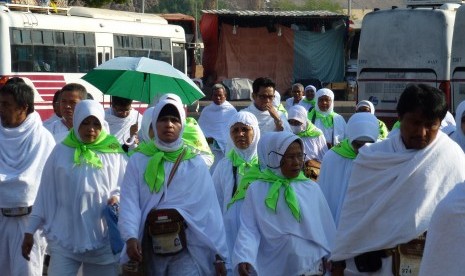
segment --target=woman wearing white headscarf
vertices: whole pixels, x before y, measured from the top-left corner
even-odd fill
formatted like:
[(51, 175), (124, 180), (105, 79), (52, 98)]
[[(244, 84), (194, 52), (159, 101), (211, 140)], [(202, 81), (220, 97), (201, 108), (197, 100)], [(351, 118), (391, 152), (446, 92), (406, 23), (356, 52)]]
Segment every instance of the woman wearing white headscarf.
[(358, 153), (358, 149), (366, 143), (372, 143), (377, 141), (378, 133), (378, 125), (376, 117), (372, 114), (368, 113), (355, 113), (350, 118), (347, 124), (347, 138), (327, 152), (323, 159), (319, 177), (318, 183), (326, 199), (331, 210), (332, 216), (337, 226), (338, 225), (339, 217), (346, 191), (352, 167), (353, 161), (356, 157)]
[(323, 132), (327, 143), (329, 148), (337, 144), (345, 138), (345, 131), (346, 123), (343, 117), (337, 113), (334, 112), (334, 92), (327, 88), (323, 88), (318, 90), (316, 94), (316, 106), (308, 114), (308, 119), (318, 128)]
[(224, 220), (229, 251), (232, 253), (239, 225), (239, 214), (242, 201), (232, 202), (230, 201), (240, 185), (247, 185), (242, 180), (252, 166), (258, 166), (257, 149), (257, 145), (260, 138), (260, 133), (257, 119), (254, 115), (246, 111), (242, 111), (237, 113), (232, 117), (227, 126), (228, 134), (228, 143), (231, 148), (223, 159), (218, 164), (212, 176), (220, 206), (222, 210)]
[(308, 120), (307, 116), (308, 112), (303, 106), (299, 105), (295, 105), (289, 109), (288, 114), (288, 121), (294, 134), (298, 135), (302, 140), (304, 147), (304, 151), (309, 161), (310, 160), (316, 160), (320, 162), (322, 161), (323, 157), (328, 149), (325, 138), (321, 130), (319, 129)]
[[(162, 100), (155, 105), (152, 117), (152, 128), (154, 132), (153, 142), (139, 145), (138, 150), (130, 157), (122, 187), (119, 226), (122, 238), (126, 243), (121, 262), (126, 263), (129, 259), (134, 262), (143, 262), (147, 275), (214, 275), (216, 269), (217, 275), (223, 275), (224, 261), (228, 260), (228, 253), (224, 228), (221, 212), (208, 168), (202, 158), (189, 147), (185, 146), (182, 136), (186, 120), (185, 113), (181, 104), (175, 100), (167, 98)], [(184, 220), (186, 225), (185, 230), (187, 242), (187, 247), (173, 256), (157, 255), (152, 251), (152, 246), (145, 251), (151, 240), (145, 228), (148, 214), (154, 209), (175, 209)], [(176, 168), (175, 163), (179, 164)]]
[(152, 114), (153, 116), (154, 107), (149, 107), (144, 111), (140, 127), (138, 134), (140, 141), (140, 143), (146, 142), (150, 142), (152, 140), (153, 136), (153, 130), (151, 130)]
[[(363, 112), (368, 112), (374, 115), (375, 113), (375, 108), (372, 102), (371, 102), (367, 100), (361, 100), (356, 106), (355, 111), (356, 113)], [(379, 131), (379, 135), (378, 139), (384, 139), (388, 137), (389, 131), (385, 123), (382, 121), (378, 119)]]
[(465, 100), (458, 105), (458, 106), (456, 110), (455, 120), (456, 124), (456, 129), (451, 135), (451, 139), (453, 139), (462, 149), (465, 153), (465, 104)]
[(302, 141), (294, 134), (287, 132), (266, 133), (258, 145), (259, 157), (260, 166), (263, 170), (255, 174), (256, 181), (252, 182), (248, 188), (242, 207), (240, 218), (241, 223), (233, 253), (233, 263), (238, 270), (240, 275), (248, 275), (254, 271), (259, 275), (323, 275), (323, 258), (330, 256), (329, 248), (335, 233), (335, 227), (333, 221), (327, 219), (331, 214), (323, 195), (317, 184), (304, 176), (302, 172), (303, 158), (303, 152)]
[(117, 139), (113, 136), (108, 134), (108, 127), (104, 120), (104, 111), (100, 103), (93, 100), (83, 100), (76, 105), (73, 117), (73, 128), (65, 139), (55, 147), (45, 165), (37, 198), (34, 205), (23, 244), (23, 255), (28, 255), (27, 249), (30, 242), (28, 236), (41, 227), (47, 239), (51, 257), (48, 275), (76, 275), (81, 264), (85, 275), (117, 275), (116, 260), (111, 250), (107, 227), (103, 217), (104, 210), (108, 204), (112, 204), (118, 201), (119, 189), (126, 167), (127, 159)]

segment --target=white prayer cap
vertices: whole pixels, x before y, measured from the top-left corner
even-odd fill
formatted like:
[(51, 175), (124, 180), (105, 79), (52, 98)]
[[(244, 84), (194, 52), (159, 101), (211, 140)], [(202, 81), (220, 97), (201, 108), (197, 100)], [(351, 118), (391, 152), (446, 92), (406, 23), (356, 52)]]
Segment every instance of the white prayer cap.
[(355, 140), (371, 142), (376, 142), (379, 135), (379, 126), (377, 118), (373, 114), (366, 112), (362, 112), (360, 113), (354, 113), (348, 121), (346, 129), (346, 133), (348, 138), (351, 144)]
[[(244, 160), (249, 161), (256, 155), (257, 151), (257, 145), (260, 138), (260, 133), (258, 121), (255, 115), (247, 111), (241, 111), (234, 114), (231, 118), (228, 124), (227, 130), (228, 144), (229, 146), (234, 148), (234, 149)], [(230, 135), (230, 128), (237, 123), (241, 123), (253, 128), (253, 138), (251, 143), (247, 149), (240, 149), (236, 147)]]
[[(280, 168), (282, 156), (293, 142), (298, 141), (302, 147), (302, 143), (303, 144), (300, 138), (296, 135), (290, 132), (284, 131), (279, 132), (270, 132), (265, 134), (264, 137), (270, 136), (263, 141), (267, 144), (263, 146), (262, 139), (259, 143), (258, 151), (259, 161), (263, 163), (266, 167), (274, 172), (277, 176), (283, 176)], [(262, 169), (262, 164), (260, 166)], [(259, 145), (262, 143), (262, 146)], [(259, 159), (262, 158), (262, 160)]]
[(375, 113), (375, 109), (373, 103), (369, 102), (371, 101), (365, 100), (360, 101), (358, 104), (357, 103), (355, 110), (356, 108), (356, 112), (360, 107), (368, 107), (370, 109), (370, 113), (373, 114)]
[(75, 107), (73, 118), (73, 127), (75, 134), (79, 141), (83, 142), (82, 141), (78, 131), (81, 124), (83, 120), (90, 116), (96, 117), (100, 122), (102, 126), (102, 129), (109, 133), (109, 128), (108, 124), (105, 120), (105, 113), (102, 105), (98, 102), (94, 100), (81, 100)]
[[(160, 101), (154, 106), (154, 110), (152, 116), (152, 122), (151, 122), (155, 137), (154, 138), (154, 142), (156, 146), (160, 149), (164, 151), (175, 151), (183, 145), (182, 136), (186, 122), (186, 118), (185, 113), (183, 107), (181, 103), (171, 98), (167, 98)], [(169, 143), (164, 142), (159, 139), (156, 125), (161, 112), (167, 105), (172, 105), (179, 115), (182, 127), (178, 138), (175, 142)]]
[(288, 111), (288, 120), (291, 119), (298, 121), (303, 124), (305, 124), (307, 121), (307, 116), (308, 112), (303, 106), (299, 105), (293, 105)]
[(315, 86), (311, 85), (307, 85), (304, 90), (305, 92), (309, 90), (313, 90), (313, 91), (315, 94), (317, 90)]
[(138, 132), (138, 135), (142, 143), (143, 142), (147, 142), (151, 140), (153, 140), (152, 139), (149, 134), (149, 130), (151, 126), (152, 119), (154, 110), (154, 107), (150, 107), (145, 110), (145, 111), (142, 118), (140, 129)]

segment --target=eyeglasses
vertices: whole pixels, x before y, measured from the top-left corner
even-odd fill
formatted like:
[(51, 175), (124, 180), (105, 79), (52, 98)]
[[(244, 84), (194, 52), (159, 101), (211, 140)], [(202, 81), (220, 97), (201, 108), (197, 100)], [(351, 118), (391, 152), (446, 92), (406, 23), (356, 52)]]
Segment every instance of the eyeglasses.
[(261, 100), (272, 100), (276, 97), (273, 95), (264, 95), (258, 94), (257, 97)]
[(274, 151), (272, 151), (267, 155), (271, 155), (272, 153), (281, 156), (282, 160), (284, 160), (288, 162), (291, 162), (295, 160), (302, 161), (303, 161), (306, 159), (306, 155), (305, 153), (293, 154), (284, 154), (284, 155)]

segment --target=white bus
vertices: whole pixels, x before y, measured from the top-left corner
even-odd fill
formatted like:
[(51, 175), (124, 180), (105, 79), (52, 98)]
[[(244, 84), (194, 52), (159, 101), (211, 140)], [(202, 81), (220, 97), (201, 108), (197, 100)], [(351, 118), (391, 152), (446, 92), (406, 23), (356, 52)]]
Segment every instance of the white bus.
[(465, 6), (461, 6), (457, 11), (455, 23), (454, 28), (454, 34), (452, 46), (451, 65), (451, 85), (453, 108), (454, 113), (459, 103), (465, 100)]
[(145, 57), (166, 61), (182, 72), (186, 73), (186, 44), (184, 31), (182, 27), (168, 24), (167, 20), (152, 14), (142, 14), (101, 9), (79, 7), (61, 8), (55, 9), (48, 7), (41, 7), (9, 4), (1, 3), (0, 8), (0, 85), (13, 76), (21, 77), (37, 91), (35, 108), (44, 120), (53, 113), (52, 104), (52, 99), (55, 92), (67, 83), (74, 82), (84, 84), (93, 97), (107, 106), (110, 98), (80, 79), (84, 74), (103, 62), (118, 56)]
[(357, 100), (371, 100), (376, 108), (376, 115), (390, 126), (397, 119), (396, 106), (401, 93), (409, 83), (425, 83), (441, 89), (445, 94), (449, 106), (451, 106), (450, 77), (451, 52), (455, 15), (459, 4), (446, 4), (438, 8), (399, 8), (388, 10), (380, 10), (372, 12), (366, 15), (363, 20), (359, 48), (357, 73), (358, 91)]

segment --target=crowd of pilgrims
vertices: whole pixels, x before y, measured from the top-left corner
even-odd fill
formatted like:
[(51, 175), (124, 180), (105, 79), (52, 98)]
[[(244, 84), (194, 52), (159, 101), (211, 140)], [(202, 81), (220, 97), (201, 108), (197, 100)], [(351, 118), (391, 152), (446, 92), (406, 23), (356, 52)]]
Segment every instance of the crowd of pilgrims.
[[(43, 122), (34, 108), (34, 90), (18, 78), (12, 78), (0, 90), (0, 147), (0, 229), (0, 265), (3, 275), (42, 275), (45, 256), (48, 275), (221, 275), (446, 275), (464, 275), (456, 256), (463, 256), (461, 225), (464, 189), (459, 183), (465, 181), (463, 150), (465, 146), (465, 102), (459, 105), (454, 118), (447, 110), (443, 94), (437, 89), (423, 84), (406, 87), (397, 107), (400, 119), (389, 132), (385, 124), (376, 118), (374, 105), (365, 99), (357, 103), (348, 121), (334, 111), (334, 93), (329, 89), (293, 84), (291, 97), (282, 103), (273, 81), (267, 77), (254, 80), (251, 105), (239, 111), (228, 101), (226, 89), (220, 84), (213, 85), (210, 104), (203, 109), (198, 120), (186, 116), (186, 108), (177, 95), (169, 93), (158, 97), (142, 114), (131, 107), (132, 100), (112, 96), (111, 107), (105, 110), (99, 102), (91, 99), (83, 86), (75, 83), (68, 84), (55, 94), (53, 101), (55, 114)], [(401, 255), (400, 261), (393, 257), (400, 252), (397, 246), (426, 236), (426, 251), (415, 259)], [(412, 130), (419, 126), (426, 130), (420, 138)], [(439, 254), (444, 243), (450, 250)], [(451, 234), (444, 239), (444, 231)]]

